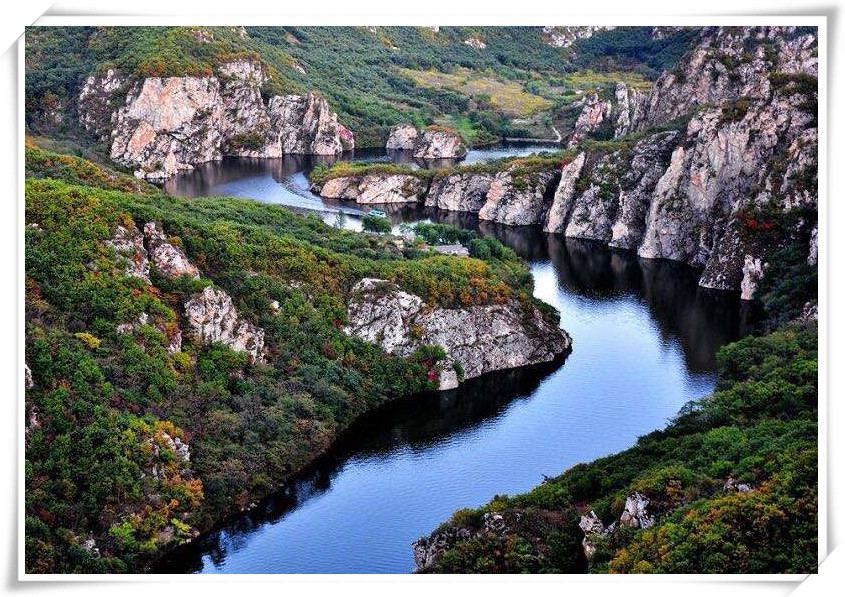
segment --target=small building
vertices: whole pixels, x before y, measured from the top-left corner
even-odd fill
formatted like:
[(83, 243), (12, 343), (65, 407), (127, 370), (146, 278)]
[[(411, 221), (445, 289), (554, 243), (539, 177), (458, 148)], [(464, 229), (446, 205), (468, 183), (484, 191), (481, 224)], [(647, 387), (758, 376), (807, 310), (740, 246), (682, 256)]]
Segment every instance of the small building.
[(469, 257), (469, 252), (467, 248), (460, 244), (456, 244), (452, 245), (437, 245), (432, 247), (432, 249), (441, 254), (463, 257)]

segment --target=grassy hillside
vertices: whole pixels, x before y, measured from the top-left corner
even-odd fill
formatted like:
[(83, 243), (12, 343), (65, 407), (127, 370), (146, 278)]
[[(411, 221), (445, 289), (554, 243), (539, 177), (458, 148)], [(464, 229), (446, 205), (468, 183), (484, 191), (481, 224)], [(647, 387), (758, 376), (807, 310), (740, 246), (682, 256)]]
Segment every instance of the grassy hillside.
[[(390, 279), (436, 305), (491, 303), (510, 297), (532, 302), (531, 276), (514, 252), (487, 238), (469, 260), (437, 255), (410, 246), (401, 252), (387, 238), (333, 229), (316, 217), (297, 216), (286, 209), (245, 200), (173, 198), (130, 177), (75, 157), (55, 154), (29, 144), (26, 151), (26, 357), (34, 385), (26, 394), (26, 569), (31, 572), (117, 572), (141, 570), (162, 551), (266, 495), (323, 450), (355, 417), (391, 398), (432, 389), (431, 371), (443, 352), (427, 346), (408, 359), (391, 357), (375, 346), (342, 333), (349, 291), (365, 275)], [(186, 336), (180, 351), (168, 352), (169, 335), (178, 327), (186, 331), (181, 312), (186, 297), (212, 283), (228, 291), (241, 315), (265, 329), (268, 364), (250, 364), (244, 355), (221, 345), (203, 345)], [(142, 227), (148, 221), (157, 221), (203, 273), (199, 280), (169, 279), (151, 271), (152, 284), (125, 275), (125, 260), (106, 244), (118, 225)], [(182, 465), (171, 441), (177, 438), (191, 446), (190, 464)], [(118, 333), (118, 325), (134, 323), (129, 333)]]
[[(264, 91), (268, 95), (318, 90), (327, 97), (344, 122), (354, 130), (359, 146), (382, 146), (391, 125), (408, 121), (420, 126), (443, 124), (458, 129), (470, 144), (488, 143), (501, 137), (548, 133), (548, 126), (557, 119), (560, 106), (578, 96), (574, 94), (624, 80), (643, 83), (655, 78), (664, 68), (671, 68), (696, 34), (695, 30), (675, 32), (656, 40), (649, 29), (629, 27), (603, 32), (565, 49), (548, 45), (540, 28), (518, 27), (400, 27), (124, 27), (30, 27), (26, 34), (26, 111), (29, 130), (54, 135), (80, 135), (74, 116), (75, 99), (86, 76), (111, 67), (138, 76), (210, 75), (218, 64), (236, 57), (260, 57), (271, 77)], [(592, 69), (600, 75), (585, 78), (574, 73)], [(472, 38), (486, 45), (481, 49), (464, 43)]]

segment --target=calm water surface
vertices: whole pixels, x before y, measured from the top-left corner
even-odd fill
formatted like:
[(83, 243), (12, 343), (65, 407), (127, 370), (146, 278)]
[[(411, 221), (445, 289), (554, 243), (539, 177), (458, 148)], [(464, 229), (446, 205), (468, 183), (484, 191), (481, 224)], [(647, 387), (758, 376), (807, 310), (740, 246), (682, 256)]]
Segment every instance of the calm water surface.
[[(561, 311), (561, 325), (573, 337), (573, 352), (564, 362), (484, 376), (450, 392), (397, 401), (356, 422), (331, 451), (285, 490), (257, 508), (173, 555), (162, 567), (163, 572), (240, 573), (404, 573), (414, 570), (411, 542), (434, 529), (457, 509), (482, 505), (498, 494), (521, 493), (574, 465), (630, 447), (639, 436), (665, 425), (687, 401), (710, 393), (715, 383), (715, 350), (745, 333), (753, 318), (734, 296), (697, 288), (698, 271), (673, 262), (640, 260), (633, 254), (538, 231), (480, 223), (472, 216), (396, 207), (388, 213), (395, 224), (429, 219), (450, 222), (494, 236), (513, 248), (530, 263), (535, 280), (535, 295)], [(357, 228), (362, 211), (353, 205), (328, 204), (308, 192), (306, 174), (314, 160), (289, 158), (263, 161), (235, 160), (207, 165), (167, 183), (168, 192), (184, 195), (232, 195), (287, 205), (300, 210), (318, 210), (328, 222), (335, 220), (339, 208), (349, 214), (346, 225)], [(546, 149), (536, 145), (469, 152), (468, 162)], [(352, 159), (398, 159), (359, 152)]]

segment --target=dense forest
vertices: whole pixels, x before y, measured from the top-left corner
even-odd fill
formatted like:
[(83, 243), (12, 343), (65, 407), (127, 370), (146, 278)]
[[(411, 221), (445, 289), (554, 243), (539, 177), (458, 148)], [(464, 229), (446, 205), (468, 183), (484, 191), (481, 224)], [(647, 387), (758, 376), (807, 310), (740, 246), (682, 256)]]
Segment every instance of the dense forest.
[[(541, 27), (246, 27), (69, 27), (29, 28), (26, 33), (26, 118), (32, 131), (51, 136), (80, 137), (74, 111), (79, 89), (90, 74), (112, 68), (131, 75), (144, 76), (211, 75), (219, 64), (237, 57), (260, 57), (270, 76), (263, 91), (267, 96), (316, 90), (327, 97), (343, 122), (355, 132), (358, 147), (382, 146), (391, 125), (408, 122), (421, 126), (440, 124), (454, 128), (471, 144), (489, 143), (505, 136), (550, 136), (549, 125), (568, 117), (567, 106), (583, 92), (611, 86), (622, 80), (645, 85), (675, 63), (698, 35), (695, 29), (672, 30), (664, 36), (653, 36), (651, 27), (624, 27), (602, 32), (564, 48), (548, 44)], [(466, 40), (478, 40), (484, 44), (483, 51)]]

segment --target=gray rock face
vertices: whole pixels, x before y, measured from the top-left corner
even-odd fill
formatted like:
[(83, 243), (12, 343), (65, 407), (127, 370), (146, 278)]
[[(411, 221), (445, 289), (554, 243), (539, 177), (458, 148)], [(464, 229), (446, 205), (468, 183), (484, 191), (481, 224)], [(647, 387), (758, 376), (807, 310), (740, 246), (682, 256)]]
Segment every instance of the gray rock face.
[(816, 225), (813, 229), (811, 235), (810, 246), (807, 261), (808, 264), (813, 265), (817, 265), (818, 261), (818, 226)]
[[(345, 332), (379, 345), (388, 352), (408, 356), (423, 345), (439, 345), (446, 351), (448, 362), (459, 362), (467, 379), (492, 371), (511, 368), (550, 361), (571, 348), (571, 340), (565, 332), (551, 323), (535, 308), (512, 300), (503, 305), (485, 305), (457, 309), (431, 308), (420, 297), (403, 291), (393, 284), (380, 279), (364, 278), (353, 288), (347, 311), (349, 322)], [(450, 389), (457, 380), (457, 376), (441, 376), (441, 389)]]
[(486, 202), (486, 198), (493, 180), (493, 175), (485, 173), (457, 173), (438, 178), (432, 182), (425, 199), (425, 205), (452, 211), (471, 212), (478, 212)]
[(645, 496), (639, 493), (633, 493), (627, 497), (624, 510), (620, 517), (620, 525), (638, 528), (648, 528), (654, 524), (654, 517), (648, 514), (647, 509), (649, 501)]
[[(773, 90), (767, 75), (772, 72), (803, 73), (817, 76), (817, 57), (813, 55), (817, 42), (812, 34), (798, 34), (795, 27), (714, 27), (706, 29), (701, 42), (682, 61), (676, 70), (664, 73), (657, 81), (649, 98), (645, 123), (651, 126), (667, 122), (688, 113), (694, 108), (709, 104), (717, 104), (742, 98), (758, 100), (768, 98)], [(755, 44), (753, 53), (748, 52), (748, 44)]]
[(135, 169), (136, 176), (148, 179), (164, 179), (181, 170), (191, 169), (196, 164), (219, 159), (224, 155), (256, 157), (276, 157), (290, 153), (334, 155), (354, 147), (354, 137), (349, 129), (340, 124), (325, 99), (312, 93), (305, 96), (274, 96), (265, 106), (260, 91), (267, 78), (259, 61), (236, 60), (219, 66), (217, 76), (197, 77), (151, 77), (138, 81), (127, 81), (114, 71), (108, 71), (106, 75), (89, 77), (79, 96), (79, 118), (85, 127), (105, 139), (111, 138), (111, 158), (118, 163)]
[(601, 99), (597, 93), (588, 94), (581, 102), (582, 110), (575, 124), (568, 143), (570, 147), (575, 147), (602, 125), (610, 126), (614, 137), (620, 137), (635, 131), (645, 120), (647, 96), (640, 90), (620, 82), (616, 86), (613, 98)]
[(459, 543), (477, 537), (488, 537), (503, 538), (512, 532), (513, 525), (521, 520), (523, 516), (521, 512), (488, 512), (483, 515), (481, 527), (477, 528), (457, 527), (450, 525), (436, 531), (427, 537), (420, 538), (412, 544), (417, 571), (425, 571), (434, 566), (440, 557)]
[(325, 198), (348, 200), (353, 200), (360, 204), (404, 203), (422, 201), (428, 188), (428, 182), (416, 176), (401, 174), (370, 174), (361, 176), (353, 176), (333, 178), (320, 185), (312, 185), (312, 190)]
[(306, 96), (289, 95), (272, 97), (269, 103), (271, 129), (268, 142), (261, 157), (273, 157), (284, 154), (336, 155), (345, 151), (354, 149), (354, 136), (350, 130), (339, 122), (336, 113), (331, 111), (327, 101), (321, 96), (310, 93)]
[(576, 158), (562, 168), (561, 179), (555, 192), (552, 204), (548, 212), (544, 228), (548, 232), (560, 232), (564, 230), (569, 219), (576, 188), (576, 183), (580, 175), (587, 155), (582, 151)]
[(398, 125), (392, 129), (385, 146), (389, 150), (414, 150), (419, 132), (413, 125)]
[(764, 271), (764, 267), (760, 259), (756, 259), (751, 255), (746, 255), (742, 271), (743, 275), (741, 283), (741, 300), (753, 300), (758, 285), (763, 276)]
[(418, 571), (424, 571), (429, 569), (436, 563), (439, 558), (458, 543), (472, 538), (474, 534), (472, 530), (467, 528), (458, 528), (450, 526), (439, 532), (433, 533), (428, 537), (424, 537), (417, 540), (412, 545), (415, 563)]
[(264, 331), (239, 316), (230, 296), (222, 290), (210, 286), (189, 299), (185, 305), (185, 316), (192, 332), (204, 343), (220, 342), (237, 351), (248, 353), (253, 361), (262, 361), (264, 357)]
[(595, 535), (603, 535), (607, 533), (604, 525), (592, 509), (587, 515), (582, 515), (580, 520), (579, 525), (585, 536), (582, 540), (582, 547), (587, 560), (591, 561), (596, 551), (597, 547), (594, 539)]
[(389, 150), (400, 150), (413, 151), (413, 156), (422, 159), (452, 159), (464, 157), (467, 153), (467, 149), (461, 138), (457, 135), (448, 131), (429, 129), (420, 133), (413, 125), (398, 125), (392, 129), (385, 146)]
[(618, 206), (615, 219), (611, 228), (611, 238), (608, 244), (614, 247), (629, 249), (636, 249), (642, 241), (646, 226), (646, 219), (652, 199), (654, 190), (669, 163), (672, 149), (680, 136), (676, 131), (671, 131), (664, 133), (657, 133), (637, 142), (632, 148), (630, 162), (626, 164), (619, 180)]
[(568, 143), (569, 147), (574, 147), (581, 143), (589, 134), (597, 129), (603, 123), (611, 118), (613, 106), (610, 100), (606, 100), (600, 99), (596, 93), (592, 93), (584, 99), (581, 113), (576, 121)]
[(115, 109), (121, 106), (124, 98), (120, 92), (127, 80), (117, 71), (109, 68), (105, 74), (89, 76), (82, 88), (78, 100), (78, 112), (80, 123), (89, 131), (102, 138), (108, 138), (113, 124), (113, 118)]
[(26, 362), (24, 371), (25, 375), (25, 389), (31, 389), (35, 386), (31, 370)]
[(199, 270), (189, 260), (182, 247), (172, 245), (159, 225), (154, 222), (148, 222), (143, 229), (148, 252), (157, 269), (165, 276), (173, 278), (183, 276), (188, 276), (192, 278), (199, 278)]
[(479, 210), (479, 219), (511, 225), (531, 225), (543, 223), (546, 215), (554, 199), (554, 193), (560, 178), (560, 171), (549, 170), (520, 175), (512, 168), (496, 174), (489, 188), (484, 206)]
[(434, 130), (426, 130), (416, 138), (413, 157), (424, 159), (452, 159), (465, 157), (467, 149), (461, 138), (455, 134), (446, 131)]

